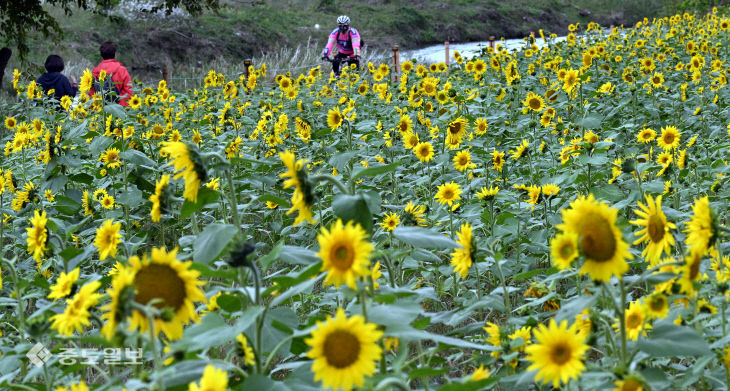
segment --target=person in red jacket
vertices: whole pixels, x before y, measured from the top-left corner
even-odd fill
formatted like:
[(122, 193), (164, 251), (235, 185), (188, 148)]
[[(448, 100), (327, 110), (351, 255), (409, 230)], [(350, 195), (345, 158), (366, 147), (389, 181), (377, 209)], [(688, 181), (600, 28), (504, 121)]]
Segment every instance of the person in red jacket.
[[(108, 41), (101, 44), (100, 49), (100, 53), (103, 60), (92, 71), (93, 77), (98, 81), (101, 70), (106, 70), (107, 77), (111, 77), (113, 83), (116, 89), (120, 91), (119, 96), (120, 98), (118, 103), (123, 106), (129, 106), (128, 100), (133, 96), (131, 78), (126, 68), (119, 62), (115, 59), (117, 47), (115, 43)], [(95, 89), (91, 88), (90, 95), (93, 95)]]

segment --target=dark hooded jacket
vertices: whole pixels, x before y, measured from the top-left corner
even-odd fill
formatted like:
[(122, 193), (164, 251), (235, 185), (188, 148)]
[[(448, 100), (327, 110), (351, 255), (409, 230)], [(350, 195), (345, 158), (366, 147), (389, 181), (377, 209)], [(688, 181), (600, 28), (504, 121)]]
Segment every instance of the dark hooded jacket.
[(42, 87), (44, 91), (55, 90), (54, 97), (60, 101), (63, 96), (69, 96), (73, 98), (76, 94), (78, 90), (78, 87), (72, 86), (67, 77), (59, 72), (47, 72), (40, 76), (37, 81), (37, 84)]

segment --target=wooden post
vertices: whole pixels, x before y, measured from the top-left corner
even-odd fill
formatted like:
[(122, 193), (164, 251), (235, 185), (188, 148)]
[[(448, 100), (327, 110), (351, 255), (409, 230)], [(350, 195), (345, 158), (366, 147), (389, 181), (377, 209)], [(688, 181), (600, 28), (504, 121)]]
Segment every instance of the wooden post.
[(393, 78), (394, 82), (399, 82), (400, 69), (399, 52), (399, 47), (400, 46), (396, 45), (392, 47), (393, 55)]
[(489, 44), (490, 48), (495, 49), (495, 35), (494, 37), (493, 35), (489, 37)]
[(162, 71), (162, 77), (169, 89), (169, 77), (168, 70), (167, 68), (163, 68)]
[(445, 47), (445, 63), (448, 70), (449, 61), (450, 57), (449, 50), (449, 41), (445, 41), (444, 43)]

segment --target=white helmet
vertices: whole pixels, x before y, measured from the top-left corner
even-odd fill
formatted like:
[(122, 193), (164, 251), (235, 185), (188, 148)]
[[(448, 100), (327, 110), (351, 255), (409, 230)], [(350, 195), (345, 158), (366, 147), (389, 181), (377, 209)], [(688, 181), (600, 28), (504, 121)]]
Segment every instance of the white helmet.
[(337, 24), (340, 25), (340, 24), (349, 25), (350, 23), (350, 18), (345, 15), (342, 15), (337, 18)]

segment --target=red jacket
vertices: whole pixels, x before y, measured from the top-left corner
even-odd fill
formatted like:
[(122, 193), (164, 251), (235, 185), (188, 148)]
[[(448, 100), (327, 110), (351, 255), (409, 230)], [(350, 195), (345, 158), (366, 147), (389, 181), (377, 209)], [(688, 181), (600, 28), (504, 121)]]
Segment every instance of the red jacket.
[[(105, 59), (91, 71), (95, 79), (98, 79), (100, 72), (102, 69), (106, 71), (107, 75), (111, 75), (113, 83), (117, 88), (121, 88), (121, 97), (119, 104), (123, 106), (129, 106), (128, 99), (133, 96), (131, 78), (126, 68), (119, 62), (114, 59)], [(92, 96), (94, 92), (93, 87), (89, 94)]]

